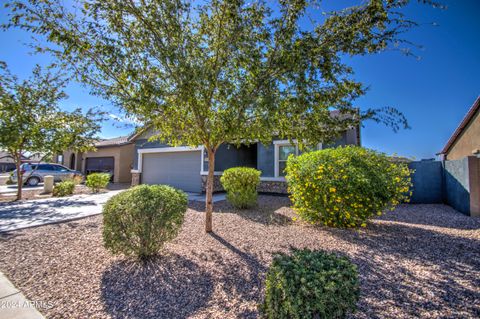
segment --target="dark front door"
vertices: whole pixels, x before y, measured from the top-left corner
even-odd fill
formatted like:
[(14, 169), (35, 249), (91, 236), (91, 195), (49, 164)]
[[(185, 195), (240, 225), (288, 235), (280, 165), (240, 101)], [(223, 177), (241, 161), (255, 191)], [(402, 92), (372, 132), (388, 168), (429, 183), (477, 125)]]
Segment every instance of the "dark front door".
[(70, 164), (69, 168), (74, 170), (75, 168), (75, 154), (71, 154), (70, 160)]
[(86, 158), (86, 165), (85, 169), (87, 175), (91, 173), (109, 173), (111, 176), (111, 180), (113, 180), (114, 168), (114, 157), (88, 157), (90, 158)]

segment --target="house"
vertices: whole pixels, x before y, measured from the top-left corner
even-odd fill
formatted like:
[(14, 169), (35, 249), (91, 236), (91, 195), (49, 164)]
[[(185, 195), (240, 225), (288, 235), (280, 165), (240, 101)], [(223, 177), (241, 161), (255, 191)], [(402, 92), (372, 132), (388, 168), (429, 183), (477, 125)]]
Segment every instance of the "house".
[[(3, 173), (12, 171), (16, 168), (14, 160), (8, 153), (4, 151), (0, 151), (0, 173)], [(27, 158), (25, 157), (21, 158), (27, 160)]]
[[(195, 148), (183, 146), (174, 147), (158, 142), (148, 142), (148, 138), (156, 133), (151, 129), (131, 137), (130, 141), (135, 145), (132, 175), (132, 186), (140, 183), (149, 184), (167, 184), (188, 192), (205, 192), (208, 168), (208, 157), (202, 145)], [(216, 153), (215, 164), (215, 176), (214, 191), (222, 190), (219, 178), (224, 170), (232, 167), (241, 166), (252, 167), (261, 171), (261, 183), (259, 187), (260, 192), (286, 193), (287, 189), (283, 170), (286, 165), (286, 160), (289, 155), (299, 153), (298, 145), (291, 145), (289, 141), (277, 139), (267, 145), (256, 143), (248, 146), (244, 144), (238, 148), (233, 145), (224, 144), (220, 146)], [(359, 126), (344, 132), (332, 145), (325, 146), (320, 143), (317, 148), (351, 144), (352, 145), (360, 145), (360, 135)]]
[[(16, 165), (14, 160), (10, 154), (8, 152), (4, 151), (0, 151), (0, 173), (10, 172), (16, 169)], [(21, 162), (24, 163), (37, 163), (41, 161), (43, 157), (37, 154), (35, 154), (28, 157), (23, 155), (22, 154), (22, 158)]]
[(129, 136), (122, 136), (114, 138), (101, 140), (95, 143), (96, 150), (83, 153), (75, 153), (71, 151), (66, 151), (57, 158), (57, 162), (66, 166), (72, 169), (80, 171), (85, 174), (96, 172), (107, 172), (112, 174), (112, 179), (114, 183), (131, 183), (131, 171), (133, 163), (134, 147), (133, 143), (129, 140)]
[(480, 95), (471, 107), (442, 150), (442, 151), (436, 155), (440, 155), (443, 160), (454, 160), (461, 159), (467, 156), (478, 155), (480, 156)]

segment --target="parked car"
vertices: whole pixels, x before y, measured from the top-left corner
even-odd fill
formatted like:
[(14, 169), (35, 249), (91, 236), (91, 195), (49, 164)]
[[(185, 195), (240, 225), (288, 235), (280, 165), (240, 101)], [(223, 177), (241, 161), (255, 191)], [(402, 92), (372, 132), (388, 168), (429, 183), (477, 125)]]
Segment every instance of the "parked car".
[[(20, 166), (23, 176), (23, 182), (27, 185), (31, 186), (35, 186), (42, 182), (45, 176), (50, 175), (54, 177), (54, 181), (57, 182), (77, 176), (84, 176), (80, 171), (72, 170), (62, 165), (52, 163), (38, 164), (33, 164), (25, 163)], [(18, 171), (14, 170), (11, 178), (14, 183), (17, 183), (17, 172)]]

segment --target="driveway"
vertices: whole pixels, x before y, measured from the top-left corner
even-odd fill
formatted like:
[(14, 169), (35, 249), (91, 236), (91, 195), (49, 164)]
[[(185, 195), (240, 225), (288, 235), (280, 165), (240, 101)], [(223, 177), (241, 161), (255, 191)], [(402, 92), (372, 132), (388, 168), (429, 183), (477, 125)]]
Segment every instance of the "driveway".
[[(87, 194), (75, 195), (68, 197), (54, 197), (42, 199), (28, 200), (16, 202), (0, 202), (0, 233), (19, 229), (48, 224), (62, 222), (98, 214), (102, 213), (102, 208), (106, 201), (114, 195), (125, 189), (115, 189), (105, 193), (95, 194)], [(189, 201), (194, 201), (205, 202), (205, 194), (187, 193)], [(217, 202), (225, 200), (225, 194), (221, 193), (213, 195), (213, 202)], [(0, 195), (5, 187), (7, 186), (0, 186)], [(26, 189), (33, 189), (31, 187)]]
[(114, 195), (123, 190), (115, 190), (104, 193), (96, 194), (86, 194), (76, 195), (68, 197), (52, 198), (14, 202), (8, 202), (0, 203), (0, 232), (10, 231), (35, 226), (66, 221), (93, 215), (100, 214), (104, 203)]

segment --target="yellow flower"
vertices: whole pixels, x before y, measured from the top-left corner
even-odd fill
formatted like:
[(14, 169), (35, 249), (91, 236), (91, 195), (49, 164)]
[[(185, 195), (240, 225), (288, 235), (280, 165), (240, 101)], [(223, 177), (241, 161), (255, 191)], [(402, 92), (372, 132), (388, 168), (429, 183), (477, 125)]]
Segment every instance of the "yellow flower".
[(367, 226), (366, 223), (362, 223), (361, 226), (362, 227), (366, 227)]
[(329, 191), (330, 189), (330, 192), (336, 192), (336, 188), (332, 187), (330, 187)]

